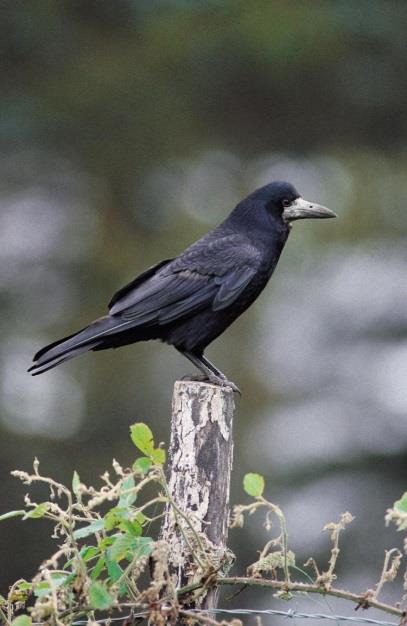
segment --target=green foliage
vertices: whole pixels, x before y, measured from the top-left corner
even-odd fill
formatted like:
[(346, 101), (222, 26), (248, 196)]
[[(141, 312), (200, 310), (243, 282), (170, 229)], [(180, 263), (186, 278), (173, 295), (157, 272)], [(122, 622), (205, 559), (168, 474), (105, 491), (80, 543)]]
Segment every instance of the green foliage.
[[(40, 483), (49, 487), (49, 501), (36, 503), (25, 497), (26, 510), (12, 511), (1, 516), (0, 521), (21, 516), (23, 520), (44, 518), (54, 523), (53, 537), (58, 541), (57, 551), (41, 567), (32, 581), (20, 579), (11, 588), (6, 599), (0, 596), (0, 620), (7, 626), (31, 626), (34, 622), (47, 626), (68, 626), (84, 616), (91, 622), (112, 617), (115, 612), (144, 612), (149, 623), (166, 623), (170, 609), (171, 619), (187, 614), (193, 592), (197, 601), (206, 595), (208, 588), (228, 584), (263, 586), (274, 590), (274, 595), (280, 599), (290, 600), (296, 592), (332, 594), (355, 601), (355, 593), (333, 589), (341, 533), (353, 519), (349, 513), (342, 514), (338, 522), (327, 524), (323, 529), (329, 531), (332, 547), (327, 571), (320, 570), (312, 557), (304, 566), (312, 566), (314, 578), (307, 574), (307, 585), (290, 577), (298, 571), (293, 551), (289, 549), (286, 519), (281, 509), (263, 497), (265, 485), (264, 478), (256, 473), (245, 474), (243, 484), (245, 492), (254, 498), (249, 504), (234, 506), (231, 528), (242, 527), (246, 516), (265, 511), (265, 530), (273, 534), (257, 555), (257, 560), (249, 566), (244, 577), (226, 578), (234, 557), (227, 549), (222, 555), (203, 533), (195, 532), (192, 516), (180, 510), (171, 498), (162, 465), (165, 459), (165, 451), (155, 445), (152, 432), (145, 424), (139, 423), (131, 427), (131, 439), (144, 456), (138, 458), (131, 468), (122, 468), (117, 461), (113, 462), (114, 477), (107, 471), (102, 477), (103, 485), (98, 489), (82, 482), (77, 472), (73, 474), (70, 488), (40, 473), (38, 460), (34, 461), (32, 474), (20, 471), (12, 472), (26, 484)], [(172, 507), (189, 561), (189, 578), (185, 587), (176, 589), (168, 564), (168, 543), (150, 536), (151, 523), (163, 517), (165, 507)], [(394, 580), (400, 567), (402, 555), (398, 549), (386, 551), (381, 577), (375, 587), (358, 596), (365, 606), (374, 606), (395, 615), (402, 615), (402, 609), (379, 602), (378, 597), (384, 584)], [(395, 523), (400, 531), (407, 527), (407, 492), (387, 511), (386, 520)], [(194, 623), (207, 623), (207, 616), (194, 613)], [(16, 616), (23, 609), (27, 614)]]
[[(395, 502), (392, 508), (387, 510), (385, 519), (387, 525), (391, 522), (394, 523), (399, 531), (403, 531), (407, 529), (407, 492), (405, 492), (400, 499)], [(406, 588), (407, 586), (407, 577), (406, 579)], [(407, 542), (406, 545), (407, 548)]]
[(148, 456), (154, 449), (154, 440), (152, 432), (150, 428), (146, 425), (142, 423), (136, 423), (130, 427), (131, 438), (136, 447), (142, 452)]
[(398, 511), (402, 513), (407, 513), (407, 492), (405, 492), (401, 498), (402, 499), (400, 499), (394, 503), (394, 508)]
[(86, 526), (78, 529), (73, 532), (73, 537), (75, 540), (82, 539), (86, 537), (90, 536), (103, 529), (105, 525), (104, 519), (100, 519), (102, 520), (97, 520)]
[(28, 512), (24, 515), (23, 519), (36, 519), (43, 518), (46, 514), (48, 510), (48, 503), (44, 502), (45, 503), (38, 504), (35, 508)]
[(13, 620), (12, 625), (13, 626), (31, 626), (32, 622), (32, 618), (26, 615), (20, 615)]
[[(50, 500), (39, 503), (32, 502), (27, 495), (25, 510), (11, 511), (0, 516), (0, 521), (20, 516), (23, 520), (46, 518), (55, 524), (55, 536), (63, 539), (62, 546), (50, 561), (49, 568), (41, 569), (32, 582), (21, 580), (14, 585), (7, 599), (1, 600), (11, 614), (28, 602), (35, 605), (29, 608), (30, 614), (16, 617), (8, 626), (29, 626), (33, 621), (53, 622), (60, 610), (54, 603), (71, 607), (73, 614), (84, 602), (89, 610), (104, 611), (114, 608), (121, 597), (136, 594), (136, 580), (143, 572), (155, 545), (154, 541), (146, 532), (152, 520), (162, 517), (166, 499), (159, 494), (149, 499), (145, 497), (145, 488), (151, 484), (156, 486), (156, 490), (165, 491), (165, 479), (162, 466), (165, 461), (165, 450), (155, 446), (152, 432), (145, 424), (139, 423), (131, 426), (131, 440), (144, 455), (134, 462), (132, 469), (123, 469), (117, 462), (113, 462), (114, 478), (107, 472), (102, 476), (103, 484), (100, 489), (85, 485), (75, 470), (70, 489), (48, 477), (41, 476), (38, 463), (35, 459), (33, 474), (17, 471), (12, 473), (26, 484), (41, 483), (50, 488)], [(154, 518), (148, 515), (147, 511), (154, 506)]]
[(146, 457), (139, 457), (135, 462), (133, 465), (133, 470), (138, 473), (143, 474), (147, 474), (150, 469), (152, 464), (152, 460), (150, 458)]
[(79, 498), (80, 477), (76, 470), (75, 470), (73, 475), (72, 484), (72, 491), (77, 498)]
[(95, 609), (102, 610), (108, 609), (112, 607), (114, 603), (114, 597), (110, 594), (108, 590), (104, 584), (100, 582), (93, 582), (90, 586), (88, 591), (89, 597), (91, 604)]
[(243, 485), (245, 492), (249, 495), (253, 497), (261, 497), (263, 494), (265, 486), (265, 482), (263, 476), (259, 474), (255, 473), (247, 473), (244, 477), (243, 481)]
[[(153, 435), (149, 427), (142, 423), (137, 423), (130, 427), (131, 438), (136, 447), (142, 452), (143, 452), (150, 461), (159, 465), (164, 465), (166, 458), (165, 452), (163, 449), (155, 447)], [(142, 461), (140, 470), (143, 466), (146, 467), (146, 461)]]

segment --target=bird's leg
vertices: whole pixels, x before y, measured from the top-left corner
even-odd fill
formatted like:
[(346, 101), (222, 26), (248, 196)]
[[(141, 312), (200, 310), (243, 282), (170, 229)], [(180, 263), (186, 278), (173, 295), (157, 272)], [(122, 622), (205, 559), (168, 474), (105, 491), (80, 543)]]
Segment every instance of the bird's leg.
[(212, 363), (203, 355), (199, 355), (186, 351), (182, 351), (182, 354), (192, 362), (204, 375), (209, 382), (222, 386), (228, 386), (241, 395), (240, 389), (232, 382), (228, 380), (226, 376)]
[(241, 392), (237, 385), (231, 381), (210, 361), (202, 354), (199, 358), (202, 364), (212, 372), (212, 374), (209, 374), (209, 380), (216, 383), (222, 386), (227, 386), (231, 387), (234, 392), (237, 392), (241, 397)]
[(214, 373), (206, 367), (204, 365), (197, 356), (192, 353), (180, 350), (181, 354), (190, 360), (190, 361), (203, 373), (199, 375), (195, 375), (188, 377), (192, 380), (210, 381), (210, 376)]

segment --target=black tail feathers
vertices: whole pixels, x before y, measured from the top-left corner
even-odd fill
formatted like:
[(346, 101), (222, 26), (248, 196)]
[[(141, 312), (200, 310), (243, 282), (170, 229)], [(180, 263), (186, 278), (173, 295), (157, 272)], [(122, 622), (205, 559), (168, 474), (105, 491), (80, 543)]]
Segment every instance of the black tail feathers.
[(55, 342), (41, 349), (34, 357), (34, 364), (27, 370), (34, 376), (40, 374), (58, 365), (63, 362), (95, 348), (102, 344), (106, 335), (129, 324), (121, 322), (110, 316), (106, 316), (97, 320), (77, 333)]
[(48, 359), (41, 364), (38, 362), (27, 370), (34, 376), (38, 375), (47, 371), (66, 361), (92, 349), (98, 343), (96, 342), (90, 343), (75, 349), (72, 349), (67, 352), (59, 357), (55, 357), (51, 359)]

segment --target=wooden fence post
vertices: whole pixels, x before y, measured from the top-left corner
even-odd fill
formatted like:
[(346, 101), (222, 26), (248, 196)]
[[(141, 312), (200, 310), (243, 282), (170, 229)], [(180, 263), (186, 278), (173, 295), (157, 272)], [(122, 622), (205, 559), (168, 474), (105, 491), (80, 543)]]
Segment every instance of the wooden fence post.
[[(177, 588), (192, 582), (206, 569), (209, 560), (221, 569), (227, 558), (226, 547), (229, 517), (229, 497), (233, 450), (232, 428), (234, 408), (233, 391), (229, 388), (223, 388), (212, 384), (192, 381), (176, 381), (174, 388), (172, 411), (171, 438), (169, 452), (168, 475), (169, 490), (176, 508), (168, 506), (162, 530), (162, 538), (169, 544), (169, 560), (170, 572), (176, 576)], [(212, 608), (216, 606), (217, 594), (211, 591), (200, 604), (199, 608)], [(193, 560), (191, 552), (196, 556)]]

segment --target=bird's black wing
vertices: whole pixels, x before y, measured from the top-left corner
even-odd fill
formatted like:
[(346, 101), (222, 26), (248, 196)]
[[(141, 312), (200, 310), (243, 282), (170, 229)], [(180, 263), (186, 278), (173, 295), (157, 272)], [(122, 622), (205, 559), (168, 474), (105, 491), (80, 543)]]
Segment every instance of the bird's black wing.
[(177, 258), (165, 265), (145, 281), (136, 283), (124, 291), (122, 297), (116, 298), (110, 310), (110, 315), (131, 322), (135, 326), (154, 323), (161, 325), (173, 322), (200, 309), (210, 307), (216, 311), (231, 305), (247, 286), (256, 274), (261, 260), (259, 251), (245, 238), (238, 235), (230, 235), (216, 240), (201, 240), (189, 248)]
[(125, 285), (116, 292), (111, 299), (108, 305), (109, 311), (114, 305), (114, 304), (120, 300), (139, 285), (152, 276), (161, 268), (166, 265), (170, 263), (173, 259), (168, 259), (160, 262), (150, 267), (139, 275), (129, 283)]

